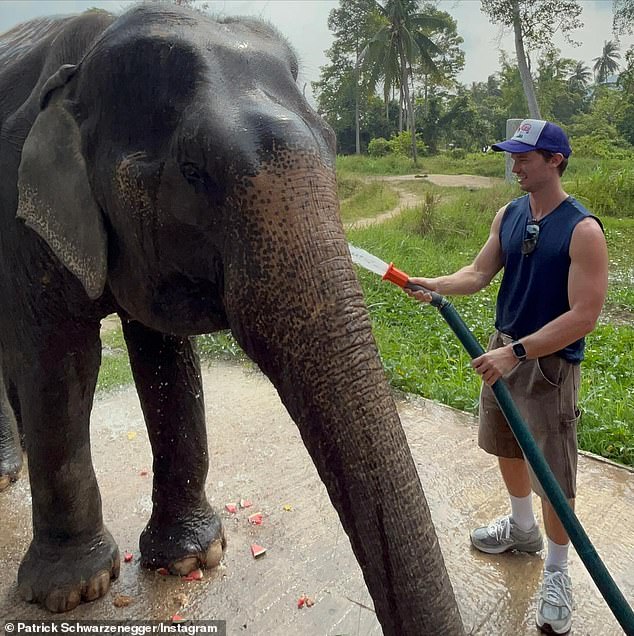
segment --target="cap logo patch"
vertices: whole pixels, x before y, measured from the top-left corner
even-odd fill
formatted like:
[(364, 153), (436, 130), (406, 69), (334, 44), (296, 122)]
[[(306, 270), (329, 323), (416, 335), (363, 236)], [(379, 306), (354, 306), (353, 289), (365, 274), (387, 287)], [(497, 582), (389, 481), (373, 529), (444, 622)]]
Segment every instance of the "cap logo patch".
[(520, 125), (511, 139), (530, 145), (534, 146), (536, 145), (541, 133), (547, 122), (539, 120), (524, 120)]

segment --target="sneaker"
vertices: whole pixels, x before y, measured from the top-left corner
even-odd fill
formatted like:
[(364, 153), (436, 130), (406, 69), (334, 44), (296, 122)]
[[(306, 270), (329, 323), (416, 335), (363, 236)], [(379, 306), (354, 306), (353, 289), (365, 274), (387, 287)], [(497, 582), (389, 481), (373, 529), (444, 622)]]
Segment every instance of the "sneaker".
[(471, 534), (471, 541), (474, 547), (483, 552), (490, 554), (499, 554), (509, 550), (515, 550), (525, 552), (537, 552), (543, 549), (543, 540), (539, 529), (536, 524), (529, 531), (524, 531), (517, 526), (510, 515), (496, 520), (489, 525), (475, 529)]
[(544, 577), (537, 607), (536, 623), (540, 631), (551, 634), (565, 634), (570, 631), (572, 620), (572, 586), (570, 577), (564, 571), (554, 568), (544, 569)]

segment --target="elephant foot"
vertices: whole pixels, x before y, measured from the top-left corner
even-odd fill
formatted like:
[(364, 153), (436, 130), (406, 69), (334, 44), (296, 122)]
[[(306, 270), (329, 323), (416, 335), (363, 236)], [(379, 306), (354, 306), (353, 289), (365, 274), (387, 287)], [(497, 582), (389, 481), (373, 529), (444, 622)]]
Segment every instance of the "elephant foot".
[(39, 603), (52, 612), (63, 612), (71, 610), (83, 602), (93, 601), (105, 595), (109, 589), (111, 579), (118, 578), (120, 565), (118, 547), (109, 532), (105, 529), (90, 542), (71, 546), (59, 546), (43, 545), (33, 540), (20, 566), (18, 573), (18, 592), (26, 602)]
[(181, 518), (162, 524), (153, 517), (140, 536), (141, 566), (151, 569), (166, 568), (170, 574), (184, 576), (199, 568), (215, 568), (220, 564), (226, 545), (226, 540), (220, 519), (210, 506), (205, 510), (196, 512), (185, 518)]

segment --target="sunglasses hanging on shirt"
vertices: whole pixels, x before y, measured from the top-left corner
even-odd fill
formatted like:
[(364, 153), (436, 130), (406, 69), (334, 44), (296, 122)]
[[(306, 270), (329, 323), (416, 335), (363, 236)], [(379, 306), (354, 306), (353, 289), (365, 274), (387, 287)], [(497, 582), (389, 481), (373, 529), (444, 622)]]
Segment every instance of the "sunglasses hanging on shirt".
[(536, 248), (540, 230), (540, 227), (537, 221), (531, 220), (527, 225), (521, 247), (521, 253), (524, 255), (530, 255)]

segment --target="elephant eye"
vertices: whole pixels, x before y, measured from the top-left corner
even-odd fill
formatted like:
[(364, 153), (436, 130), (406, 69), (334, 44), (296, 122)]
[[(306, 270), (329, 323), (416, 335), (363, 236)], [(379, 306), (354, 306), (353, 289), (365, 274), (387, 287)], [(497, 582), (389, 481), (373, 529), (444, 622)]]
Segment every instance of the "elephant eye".
[(195, 186), (199, 186), (204, 185), (205, 181), (205, 175), (203, 171), (197, 166), (191, 163), (185, 163), (181, 165), (181, 172), (184, 178), (191, 184)]
[(206, 195), (214, 205), (220, 205), (224, 202), (225, 194), (225, 186), (223, 182), (218, 180), (215, 176), (213, 177), (204, 170), (195, 164), (187, 162), (180, 165), (181, 172), (184, 178), (193, 188), (196, 193)]

